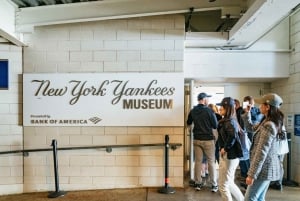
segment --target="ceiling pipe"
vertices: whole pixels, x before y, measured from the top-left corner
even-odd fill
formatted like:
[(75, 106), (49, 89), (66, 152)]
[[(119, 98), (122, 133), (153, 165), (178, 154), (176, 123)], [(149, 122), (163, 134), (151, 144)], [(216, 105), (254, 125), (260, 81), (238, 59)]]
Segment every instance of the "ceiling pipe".
[[(268, 30), (262, 35), (258, 38), (255, 40), (244, 46), (224, 46), (218, 47), (222, 50), (246, 50), (253, 46), (255, 43), (272, 31), (274, 27), (275, 27), (285, 20), (286, 19), (290, 17), (295, 11), (299, 9), (300, 5), (300, 4), (293, 9), (284, 17), (279, 21), (272, 27)], [(218, 48), (217, 46), (216, 50)], [(292, 50), (287, 50), (290, 51)]]
[(189, 12), (187, 20), (185, 24), (185, 32), (187, 32), (191, 31), (191, 25), (190, 21), (192, 17), (192, 12), (193, 14), (194, 8), (192, 7), (188, 10), (191, 12)]
[[(253, 46), (254, 44), (262, 38), (273, 30), (273, 28), (280, 24), (283, 21), (287, 18), (288, 18), (293, 15), (298, 11), (300, 10), (300, 4), (293, 9), (284, 17), (279, 21), (272, 27), (261, 36), (255, 40), (246, 45), (243, 46), (239, 45), (235, 45), (229, 46), (231, 45), (217, 46), (205, 46), (187, 47), (190, 48), (201, 48), (206, 49), (223, 50), (246, 50)], [(285, 53), (287, 51), (291, 52), (292, 50), (288, 49), (290, 50), (285, 50)], [(284, 50), (280, 50), (280, 52), (283, 52)]]

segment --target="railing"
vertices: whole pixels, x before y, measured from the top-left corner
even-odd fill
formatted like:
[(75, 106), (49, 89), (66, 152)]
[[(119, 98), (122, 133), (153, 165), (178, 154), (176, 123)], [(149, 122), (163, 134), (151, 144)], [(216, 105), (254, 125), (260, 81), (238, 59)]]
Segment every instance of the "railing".
[[(152, 144), (138, 144), (120, 145), (112, 145), (94, 146), (88, 146), (70, 147), (61, 147), (56, 149), (59, 150), (71, 150), (90, 149), (105, 149), (108, 153), (112, 152), (112, 149), (117, 148), (128, 148), (147, 147), (160, 147), (165, 146), (165, 143), (156, 143)], [(19, 150), (5, 151), (1, 151), (0, 154), (1, 155), (18, 153), (22, 153), (25, 155), (23, 156), (28, 156), (30, 152), (37, 152), (52, 151), (52, 148), (43, 148), (39, 149), (29, 149)], [(178, 146), (179, 147), (183, 145), (180, 143), (170, 143), (169, 145), (172, 150), (176, 150)]]
[(168, 194), (173, 193), (175, 193), (175, 190), (169, 186), (168, 170), (169, 162), (169, 156), (168, 151), (170, 147), (173, 151), (174, 150), (178, 149), (176, 148), (183, 145), (179, 143), (169, 143), (169, 136), (165, 134), (165, 143), (147, 144), (142, 144), (120, 145), (112, 145), (94, 146), (72, 147), (65, 147), (57, 148), (57, 142), (54, 138), (51, 145), (53, 148), (31, 149), (4, 151), (0, 152), (0, 155), (9, 154), (23, 153), (23, 156), (28, 156), (30, 152), (36, 152), (53, 151), (54, 168), (55, 182), (55, 191), (50, 193), (48, 196), (50, 198), (54, 198), (62, 196), (63, 196), (67, 193), (64, 191), (60, 191), (59, 186), (58, 165), (57, 154), (57, 150), (68, 150), (91, 149), (105, 149), (108, 153), (112, 152), (113, 147), (114, 148), (126, 148), (149, 147), (159, 147), (164, 146), (165, 148), (165, 185), (161, 188), (159, 190), (160, 193)]

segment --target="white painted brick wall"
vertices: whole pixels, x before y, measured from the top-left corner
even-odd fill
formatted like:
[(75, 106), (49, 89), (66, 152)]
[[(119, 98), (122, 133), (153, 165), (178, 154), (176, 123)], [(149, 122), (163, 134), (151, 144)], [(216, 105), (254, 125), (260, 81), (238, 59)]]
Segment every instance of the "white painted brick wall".
[[(131, 40), (133, 41), (128, 41), (128, 44), (127, 49), (130, 50), (150, 50), (152, 46), (151, 42), (152, 44), (152, 41), (150, 40)], [(161, 40), (160, 42), (162, 42)]]
[[(300, 114), (300, 70), (300, 10), (296, 14), (292, 15), (291, 20), (290, 43), (292, 51), (290, 54), (290, 66), (285, 67), (290, 69), (290, 78), (280, 81), (273, 82), (271, 88), (272, 91), (278, 93), (283, 99), (284, 103), (282, 109), (285, 115), (291, 114), (292, 115), (296, 114)], [(294, 162), (291, 163), (291, 179), (299, 183), (300, 181), (300, 158), (298, 157), (300, 153), (300, 137), (294, 135), (294, 130), (288, 130), (292, 133), (291, 138), (291, 146), (292, 148), (291, 153), (292, 159), (290, 160)]]
[(127, 63), (124, 61), (120, 62), (118, 61), (104, 61), (104, 68), (103, 66), (104, 72), (122, 72), (127, 71)]
[[(70, 52), (70, 61), (76, 61), (74, 62), (78, 61), (85, 62), (91, 61), (89, 62), (93, 61), (93, 52), (91, 51), (83, 51), (79, 52), (74, 51)], [(62, 57), (68, 56), (68, 54), (64, 54), (66, 55), (62, 55), (64, 56)], [(66, 60), (63, 60), (63, 57), (62, 59), (62, 61), (64, 61)]]
[(158, 61), (156, 60), (162, 61), (164, 60), (164, 56), (165, 52), (162, 50), (152, 50), (150, 51), (146, 50), (142, 52), (141, 55), (141, 60), (144, 61)]
[(117, 59), (117, 55), (116, 51), (98, 51), (94, 52), (94, 60), (97, 61), (116, 61)]
[(127, 43), (128, 43), (127, 41), (123, 41), (119, 40), (120, 41), (110, 40), (105, 40), (104, 43), (104, 49), (107, 50), (126, 50), (127, 48)]
[[(0, 143), (0, 151), (7, 151), (17, 149), (22, 149), (23, 143), (23, 132), (21, 123), (20, 118), (21, 120), (22, 107), (20, 102), (22, 95), (21, 79), (20, 74), (22, 74), (22, 48), (11, 45), (5, 44), (0, 44), (0, 60), (8, 60), (9, 70), (9, 90), (0, 90), (0, 134), (1, 138)], [(22, 154), (16, 154), (12, 155), (0, 155), (0, 194), (23, 193), (23, 169)]]
[(117, 54), (117, 60), (120, 61), (140, 61), (141, 57), (140, 51), (118, 51)]
[[(36, 28), (34, 33), (24, 34), (25, 41), (29, 44), (24, 50), (24, 71), (32, 73), (49, 72), (47, 73), (82, 72), (179, 72), (183, 72), (184, 17), (174, 15), (91, 22), (54, 26), (40, 27)], [(103, 149), (60, 151), (58, 157), (60, 176), (60, 185), (64, 190), (121, 188), (147, 186), (162, 186), (164, 182), (164, 146), (160, 147), (120, 148), (113, 148), (112, 152), (108, 153)], [(164, 143), (164, 135), (169, 133), (171, 142), (183, 143), (183, 128), (178, 127), (64, 127), (24, 127), (24, 148), (51, 148), (51, 139), (57, 139), (58, 147), (90, 146), (134, 144)], [(24, 159), (24, 192), (53, 190), (54, 185), (52, 152), (40, 152), (31, 154)], [(170, 182), (172, 186), (183, 187), (183, 148), (174, 151), (170, 150)], [(7, 130), (4, 126), (1, 130)]]
[(102, 50), (104, 46), (103, 41), (101, 40), (96, 40), (98, 41), (92, 40), (89, 40), (85, 41), (81, 41), (81, 50), (83, 51), (87, 51), (87, 50), (89, 51)]
[(140, 40), (141, 36), (140, 35), (140, 31), (136, 29), (137, 30), (133, 29), (126, 29), (128, 30), (123, 30), (117, 31), (117, 40)]

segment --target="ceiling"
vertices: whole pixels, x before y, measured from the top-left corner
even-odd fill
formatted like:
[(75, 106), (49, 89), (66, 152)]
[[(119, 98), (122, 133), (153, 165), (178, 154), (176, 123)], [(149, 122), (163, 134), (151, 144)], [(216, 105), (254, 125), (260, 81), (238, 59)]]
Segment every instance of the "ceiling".
[[(32, 32), (35, 27), (39, 26), (104, 20), (151, 16), (160, 15), (177, 14), (185, 16), (186, 44), (190, 42), (197, 43), (197, 47), (201, 47), (202, 40), (197, 39), (201, 33), (206, 33), (211, 37), (204, 41), (210, 45), (221, 49), (230, 50), (248, 47), (273, 28), (283, 19), (291, 14), (292, 11), (299, 7), (300, 0), (201, 0), (4, 0), (16, 6), (16, 33)], [(0, 28), (0, 43), (9, 41), (19, 46), (26, 46), (19, 38), (4, 31)]]
[[(131, 0), (10, 0), (20, 8), (21, 8), (21, 12), (25, 12), (26, 8), (28, 10), (34, 7), (34, 11), (37, 12), (37, 9), (46, 10), (46, 6), (53, 10), (53, 6), (56, 11), (64, 8), (73, 6), (78, 7), (88, 7), (88, 4), (96, 6), (99, 13), (103, 15), (94, 15), (93, 17), (98, 16), (102, 16), (124, 15), (124, 14), (131, 15), (142, 13), (153, 13), (162, 12), (166, 13), (171, 12), (180, 12), (185, 16), (186, 22), (186, 31), (199, 32), (220, 32), (229, 31), (247, 9), (246, 0), (191, 0), (187, 1), (181, 0), (169, 0), (157, 1), (141, 0), (137, 1)], [(68, 19), (66, 12), (64, 12), (65, 18), (71, 21), (71, 15)], [(24, 19), (20, 19), (20, 21), (27, 21)], [(72, 17), (73, 20), (76, 17)], [(43, 22), (45, 23), (46, 19)]]
[(226, 46), (233, 47), (246, 46), (252, 43), (271, 29), (281, 20), (289, 14), (300, 2), (300, 0), (290, 0), (286, 1), (278, 0), (6, 0), (13, 4), (17, 7), (16, 18), (16, 32), (20, 33), (33, 31), (35, 26), (51, 25), (58, 24), (81, 22), (138, 17), (174, 14), (181, 14), (185, 16), (185, 28), (187, 33), (194, 32), (226, 32), (225, 37), (217, 45), (222, 47)]
[[(20, 8), (32, 7), (41, 6), (46, 6), (53, 5), (66, 4), (75, 3), (88, 2), (97, 1), (97, 0), (11, 0)], [(103, 0), (99, 0), (98, 1), (102, 1)]]

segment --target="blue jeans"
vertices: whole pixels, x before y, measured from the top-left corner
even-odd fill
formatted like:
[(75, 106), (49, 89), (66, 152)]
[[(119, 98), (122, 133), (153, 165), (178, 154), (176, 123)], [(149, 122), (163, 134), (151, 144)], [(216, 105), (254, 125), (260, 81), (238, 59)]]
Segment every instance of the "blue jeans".
[(244, 179), (245, 178), (247, 177), (247, 173), (250, 166), (250, 161), (249, 159), (247, 160), (240, 160), (239, 164), (240, 168), (241, 175)]
[(265, 196), (269, 186), (270, 182), (270, 180), (262, 180), (256, 179), (253, 184), (248, 186), (246, 192), (245, 197), (245, 201), (265, 201)]

